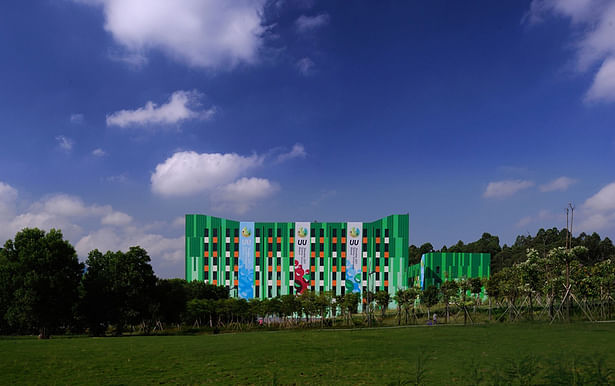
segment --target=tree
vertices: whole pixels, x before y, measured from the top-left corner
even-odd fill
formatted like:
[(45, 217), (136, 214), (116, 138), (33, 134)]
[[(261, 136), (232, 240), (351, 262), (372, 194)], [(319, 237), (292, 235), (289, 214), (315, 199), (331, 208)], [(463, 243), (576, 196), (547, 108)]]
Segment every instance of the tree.
[(155, 288), (154, 296), (157, 307), (156, 319), (164, 323), (179, 324), (181, 321), (181, 317), (186, 311), (186, 304), (188, 300), (188, 283), (182, 279), (158, 279)]
[(457, 296), (459, 292), (459, 286), (457, 282), (451, 280), (447, 280), (443, 282), (440, 288), (443, 300), (444, 300), (446, 309), (446, 321), (448, 324), (450, 315), (449, 308), (451, 300)]
[(152, 307), (156, 280), (150, 263), (150, 259), (146, 251), (139, 247), (131, 247), (128, 252), (113, 252), (109, 251), (103, 254), (97, 250), (91, 251), (86, 262), (88, 269), (83, 279), (81, 304), (83, 312), (90, 328), (90, 333), (97, 335), (102, 334), (109, 325), (115, 325), (117, 334), (121, 334), (125, 326), (143, 323), (144, 328), (147, 333), (153, 312)]
[(38, 330), (40, 338), (48, 338), (50, 332), (62, 327), (68, 327), (72, 321), (78, 297), (78, 290), (84, 266), (78, 260), (73, 246), (64, 239), (61, 231), (52, 229), (46, 234), (43, 230), (26, 228), (16, 234), (15, 240), (8, 240), (0, 252), (0, 300), (6, 301), (4, 318), (11, 327), (24, 331)]
[(429, 285), (422, 293), (421, 300), (426, 306), (428, 310), (428, 320), (430, 317), (430, 311), (431, 307), (435, 306), (439, 301), (439, 293), (438, 288), (432, 285)]
[(380, 290), (378, 291), (377, 291), (375, 295), (375, 299), (376, 303), (380, 309), (381, 313), (381, 319), (384, 320), (385, 314), (391, 299), (391, 297), (388, 291)]

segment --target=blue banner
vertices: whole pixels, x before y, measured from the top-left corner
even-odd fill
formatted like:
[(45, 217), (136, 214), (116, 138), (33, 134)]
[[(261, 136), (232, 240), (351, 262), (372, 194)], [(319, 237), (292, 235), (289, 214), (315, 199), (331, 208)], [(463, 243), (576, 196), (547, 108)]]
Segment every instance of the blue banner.
[(239, 297), (245, 299), (249, 299), (253, 298), (254, 292), (254, 254), (255, 250), (254, 237), (254, 222), (240, 222), (240, 235), (239, 240), (240, 244), (239, 249), (239, 268), (238, 289)]

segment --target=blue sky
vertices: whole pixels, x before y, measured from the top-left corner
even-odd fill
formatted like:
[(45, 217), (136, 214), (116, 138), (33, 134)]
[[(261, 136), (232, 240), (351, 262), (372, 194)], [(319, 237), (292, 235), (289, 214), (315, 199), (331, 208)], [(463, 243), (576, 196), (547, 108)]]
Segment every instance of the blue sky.
[(149, 251), (158, 276), (183, 277), (183, 214), (200, 213), (254, 221), (370, 221), (394, 213), (410, 213), (410, 242), (416, 245), (429, 241), (437, 247), (475, 239), (487, 231), (510, 244), (518, 234), (534, 233), (540, 227), (565, 226), (564, 209), (569, 201), (575, 203), (575, 230), (615, 237), (615, 2), (603, 0), (430, 2), (263, 1), (42, 0), (0, 3), (0, 132), (0, 239), (7, 240), (24, 226), (60, 227), (83, 259), (92, 248), (118, 250), (138, 243)]

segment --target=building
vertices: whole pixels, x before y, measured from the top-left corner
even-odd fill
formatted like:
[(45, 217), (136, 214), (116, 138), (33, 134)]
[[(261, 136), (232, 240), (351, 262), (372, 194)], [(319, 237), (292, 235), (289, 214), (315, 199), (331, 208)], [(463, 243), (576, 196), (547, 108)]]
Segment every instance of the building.
[[(430, 252), (422, 255), (421, 262), (410, 267), (409, 271), (410, 285), (416, 286), (424, 289), (432, 285), (440, 288), (442, 281), (451, 280), (456, 280), (466, 278), (490, 278), (490, 254), (486, 253), (456, 253)], [(484, 297), (484, 289), (481, 293), (481, 297)]]
[(288, 294), (299, 294), (306, 290), (313, 290), (317, 292), (329, 291), (336, 296), (350, 291), (363, 293), (368, 287), (371, 291), (384, 290), (394, 295), (398, 289), (407, 288), (408, 272), (409, 214), (390, 216), (371, 222), (243, 222), (197, 214), (187, 214), (186, 218), (185, 257), (185, 276), (188, 281), (197, 280), (228, 287), (232, 296), (249, 299), (254, 297), (262, 299)]

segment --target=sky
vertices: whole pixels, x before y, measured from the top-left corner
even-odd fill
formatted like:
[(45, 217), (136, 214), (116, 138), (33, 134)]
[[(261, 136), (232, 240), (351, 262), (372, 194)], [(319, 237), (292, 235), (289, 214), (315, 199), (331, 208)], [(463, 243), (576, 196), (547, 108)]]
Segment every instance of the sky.
[(138, 244), (148, 251), (158, 277), (184, 277), (184, 214), (199, 213), (246, 221), (372, 221), (393, 213), (410, 213), (410, 243), (440, 246), (475, 241), (485, 232), (498, 235), (502, 243), (513, 243), (517, 235), (534, 234), (540, 228), (565, 227), (567, 203), (574, 205), (574, 233), (587, 232), (615, 238), (615, 2), (609, 0), (399, 1), (236, 0), (34, 0), (0, 2), (0, 243), (25, 227), (60, 228), (84, 261), (90, 250), (123, 250)]

